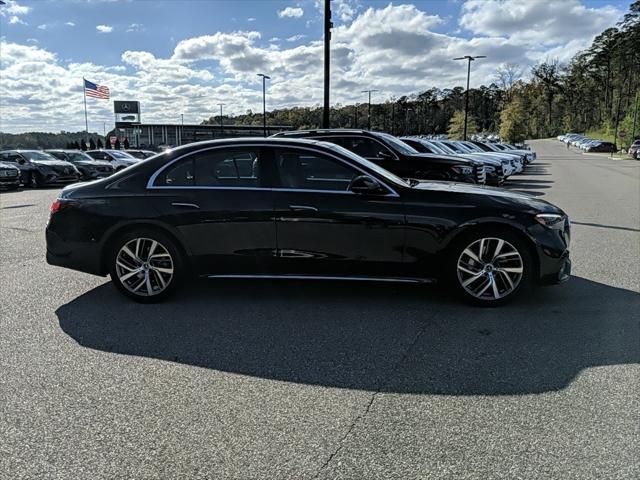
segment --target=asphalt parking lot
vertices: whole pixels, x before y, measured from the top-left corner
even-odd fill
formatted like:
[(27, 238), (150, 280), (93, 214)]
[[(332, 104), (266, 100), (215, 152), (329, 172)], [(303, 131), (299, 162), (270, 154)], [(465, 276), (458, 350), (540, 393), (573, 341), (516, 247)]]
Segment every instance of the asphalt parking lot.
[(565, 285), (542, 288), (502, 309), (480, 309), (462, 305), (439, 287), (319, 282), (201, 281), (165, 304), (142, 306), (123, 299), (105, 279), (46, 265), (43, 229), (56, 188), (0, 193), (0, 478), (149, 479), (189, 478), (340, 479), (496, 478), (629, 479), (640, 477), (640, 324), (640, 162), (583, 154), (555, 140), (531, 141), (539, 157), (526, 173), (509, 179), (508, 188), (528, 192), (559, 205), (572, 217), (573, 278)]

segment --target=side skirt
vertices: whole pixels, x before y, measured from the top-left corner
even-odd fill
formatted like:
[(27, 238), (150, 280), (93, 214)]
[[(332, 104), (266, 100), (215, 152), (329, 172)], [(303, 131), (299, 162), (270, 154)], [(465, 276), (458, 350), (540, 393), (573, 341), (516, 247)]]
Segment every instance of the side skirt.
[(425, 278), (403, 277), (377, 277), (355, 276), (329, 276), (307, 275), (291, 275), (285, 274), (279, 275), (267, 274), (263, 275), (257, 274), (230, 274), (218, 275), (213, 274), (209, 275), (202, 275), (203, 278), (218, 279), (265, 279), (288, 280), (326, 280), (349, 281), (389, 282), (400, 283), (423, 284), (430, 284), (435, 283), (435, 279)]

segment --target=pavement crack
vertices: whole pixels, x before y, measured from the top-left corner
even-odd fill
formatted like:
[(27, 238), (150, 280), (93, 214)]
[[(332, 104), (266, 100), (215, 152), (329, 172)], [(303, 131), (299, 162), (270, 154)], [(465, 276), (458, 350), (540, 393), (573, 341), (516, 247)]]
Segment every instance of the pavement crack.
[(345, 446), (347, 440), (358, 424), (365, 419), (372, 407), (377, 397), (389, 384), (391, 380), (400, 367), (406, 360), (416, 344), (426, 330), (428, 325), (431, 325), (440, 328), (440, 326), (433, 320), (438, 312), (434, 312), (431, 316), (424, 321), (418, 329), (400, 357), (393, 366), (390, 371), (379, 384), (371, 396), (363, 411), (355, 417), (347, 429), (345, 433), (340, 439), (335, 449), (321, 466), (311, 480), (317, 479), (324, 470), (330, 465), (333, 460), (342, 450)]

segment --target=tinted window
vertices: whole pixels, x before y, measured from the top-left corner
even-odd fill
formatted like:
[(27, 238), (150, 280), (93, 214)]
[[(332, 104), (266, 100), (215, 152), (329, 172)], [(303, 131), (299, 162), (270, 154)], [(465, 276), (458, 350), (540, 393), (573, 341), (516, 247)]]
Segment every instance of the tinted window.
[(387, 148), (377, 141), (364, 137), (351, 137), (346, 139), (346, 142), (344, 146), (356, 154), (365, 158), (378, 158), (380, 152), (390, 153)]
[(357, 170), (337, 160), (315, 154), (300, 151), (283, 149), (275, 151), (275, 158), (279, 173), (281, 184), (284, 188), (312, 190), (346, 191), (351, 181), (360, 174)]
[(194, 154), (195, 168), (195, 184), (199, 186), (223, 186), (256, 187), (260, 186), (260, 163), (257, 149), (219, 149), (201, 153)]
[(155, 185), (164, 186), (194, 186), (194, 162), (192, 157), (184, 160), (179, 161), (162, 172), (155, 181)]
[(88, 155), (94, 159), (107, 160), (111, 160), (111, 159), (106, 153), (99, 151), (90, 151), (92, 152), (87, 152)]

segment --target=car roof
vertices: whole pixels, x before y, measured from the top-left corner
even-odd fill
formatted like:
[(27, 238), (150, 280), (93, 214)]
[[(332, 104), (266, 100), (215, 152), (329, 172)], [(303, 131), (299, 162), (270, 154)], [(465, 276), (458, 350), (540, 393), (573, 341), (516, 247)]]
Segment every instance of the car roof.
[(369, 135), (373, 136), (377, 133), (382, 133), (380, 132), (375, 132), (367, 130), (357, 129), (352, 129), (339, 128), (335, 129), (318, 129), (300, 130), (281, 132), (275, 133), (272, 137), (282, 138), (291, 137), (303, 136), (308, 135), (315, 135), (320, 136), (324, 135), (347, 134), (358, 134)]

